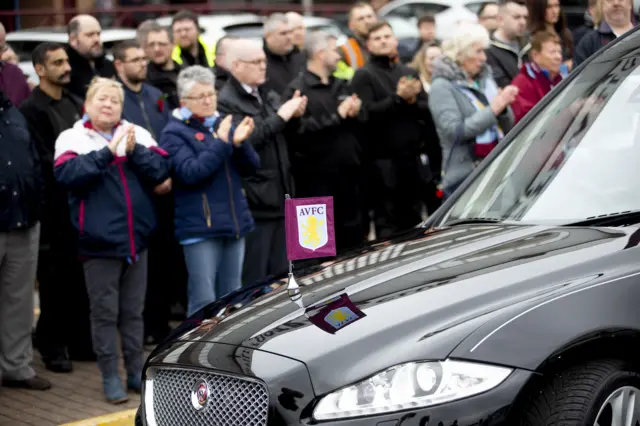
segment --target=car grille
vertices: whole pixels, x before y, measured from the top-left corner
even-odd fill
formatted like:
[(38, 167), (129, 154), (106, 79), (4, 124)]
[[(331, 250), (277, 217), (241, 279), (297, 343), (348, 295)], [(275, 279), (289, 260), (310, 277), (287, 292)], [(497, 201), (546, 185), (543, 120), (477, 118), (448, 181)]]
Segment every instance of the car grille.
[[(158, 369), (153, 380), (153, 404), (157, 426), (166, 426), (266, 426), (267, 422), (269, 401), (267, 387), (261, 382), (248, 378), (243, 378), (217, 373), (192, 370), (172, 369)], [(192, 400), (194, 386), (202, 380), (207, 382), (209, 389), (209, 398), (201, 409), (195, 409)]]

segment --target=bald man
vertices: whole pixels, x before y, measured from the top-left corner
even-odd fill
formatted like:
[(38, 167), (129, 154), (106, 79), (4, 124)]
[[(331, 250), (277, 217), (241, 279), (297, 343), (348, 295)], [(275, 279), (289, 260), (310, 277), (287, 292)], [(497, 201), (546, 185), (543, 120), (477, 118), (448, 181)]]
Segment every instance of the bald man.
[(292, 31), (292, 38), (293, 44), (297, 47), (302, 50), (304, 48), (306, 33), (306, 27), (304, 23), (303, 17), (299, 13), (291, 11), (285, 14)]
[(101, 26), (97, 19), (89, 15), (77, 15), (69, 22), (68, 26), (69, 46), (68, 52), (69, 60), (72, 70), (71, 83), (67, 86), (68, 90), (80, 98), (84, 99), (89, 84), (94, 76), (100, 76), (110, 78), (116, 76), (116, 70), (112, 62), (105, 57), (101, 37)]
[(244, 186), (248, 203), (255, 222), (255, 230), (246, 237), (243, 273), (243, 283), (248, 286), (271, 275), (278, 275), (287, 271), (288, 263), (286, 253), (284, 217), (284, 202), (285, 194), (292, 194), (293, 186), (287, 144), (283, 131), (294, 118), (302, 115), (306, 107), (306, 98), (298, 95), (291, 99), (281, 102), (279, 94), (264, 84), (267, 78), (267, 58), (261, 42), (241, 39), (233, 42), (233, 48), (227, 56), (231, 76), (220, 92), (218, 98), (218, 111), (223, 115), (232, 114), (235, 120), (239, 120), (246, 116), (253, 117), (255, 128), (251, 135), (245, 142), (252, 145), (260, 157), (260, 168), (245, 180)]

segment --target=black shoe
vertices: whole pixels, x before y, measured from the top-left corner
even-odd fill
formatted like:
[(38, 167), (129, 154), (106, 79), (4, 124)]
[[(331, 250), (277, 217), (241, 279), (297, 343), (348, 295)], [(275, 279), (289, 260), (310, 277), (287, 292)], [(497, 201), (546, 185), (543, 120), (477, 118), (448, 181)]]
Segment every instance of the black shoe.
[(25, 380), (10, 380), (4, 379), (2, 382), (2, 386), (10, 388), (18, 388), (30, 390), (37, 390), (42, 391), (47, 390), (51, 388), (51, 384), (48, 380), (36, 376)]
[(43, 357), (43, 361), (47, 369), (53, 372), (60, 373), (68, 373), (72, 372), (73, 368), (72, 362), (68, 358), (60, 356), (55, 357), (50, 357), (52, 358)]

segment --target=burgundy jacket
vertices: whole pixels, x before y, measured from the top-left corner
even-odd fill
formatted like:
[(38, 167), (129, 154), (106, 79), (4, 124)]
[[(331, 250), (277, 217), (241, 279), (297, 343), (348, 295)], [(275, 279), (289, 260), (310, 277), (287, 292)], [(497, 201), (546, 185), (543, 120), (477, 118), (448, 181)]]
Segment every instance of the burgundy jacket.
[(0, 61), (0, 88), (6, 95), (15, 107), (19, 107), (31, 94), (31, 90), (28, 84), (26, 76), (18, 66), (2, 61)]
[(534, 63), (530, 62), (523, 65), (519, 74), (513, 80), (512, 84), (520, 90), (517, 98), (511, 107), (515, 116), (516, 123), (530, 111), (555, 85), (559, 84), (562, 79), (562, 75), (558, 74), (552, 81), (548, 73), (542, 70)]

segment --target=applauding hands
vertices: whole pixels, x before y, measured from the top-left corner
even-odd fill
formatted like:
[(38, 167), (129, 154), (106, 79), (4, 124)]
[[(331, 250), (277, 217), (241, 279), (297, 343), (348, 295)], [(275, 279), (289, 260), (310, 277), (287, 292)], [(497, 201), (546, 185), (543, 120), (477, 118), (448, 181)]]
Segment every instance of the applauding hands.
[(420, 80), (411, 76), (402, 76), (398, 82), (397, 87), (396, 94), (407, 102), (407, 103), (412, 104), (416, 102), (417, 96), (423, 89), (422, 84)]
[(352, 95), (343, 100), (338, 107), (338, 113), (341, 118), (344, 119), (348, 117), (352, 118), (357, 116), (359, 113), (362, 105), (362, 101), (356, 94), (352, 94)]
[(278, 109), (277, 113), (283, 120), (288, 122), (292, 117), (299, 117), (303, 115), (305, 111), (307, 106), (308, 100), (306, 96), (302, 96), (299, 90), (296, 90), (292, 98), (286, 102)]
[(109, 150), (111, 151), (113, 155), (116, 155), (118, 147), (122, 141), (126, 144), (125, 149), (125, 153), (131, 153), (134, 149), (136, 145), (135, 130), (134, 125), (129, 125), (126, 130), (113, 138), (108, 145)]
[[(254, 129), (255, 125), (254, 120), (250, 117), (246, 116), (237, 126), (233, 135), (233, 143), (235, 146), (239, 146), (250, 136)], [(232, 124), (232, 115), (227, 115), (222, 121), (217, 132), (218, 137), (226, 143), (229, 143), (229, 136)]]

